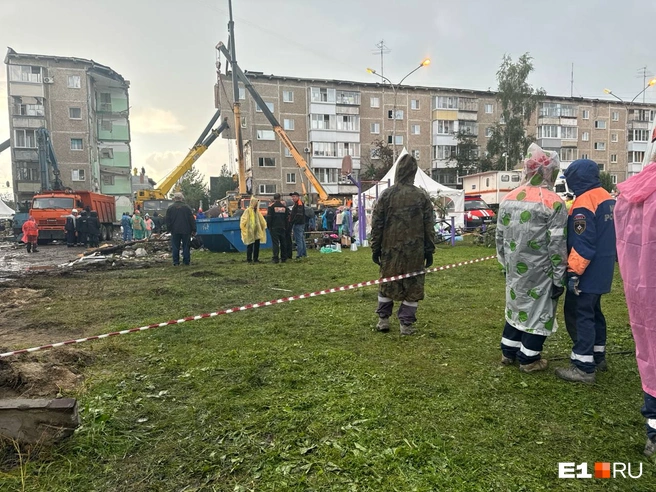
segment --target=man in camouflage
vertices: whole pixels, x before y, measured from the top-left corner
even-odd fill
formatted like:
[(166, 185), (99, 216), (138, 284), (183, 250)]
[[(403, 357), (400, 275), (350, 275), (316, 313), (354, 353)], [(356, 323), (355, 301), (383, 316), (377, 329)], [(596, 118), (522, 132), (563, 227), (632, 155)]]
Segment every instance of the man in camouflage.
[(545, 338), (557, 330), (556, 313), (558, 298), (563, 294), (566, 271), (567, 245), (566, 241), (567, 211), (564, 202), (553, 190), (554, 181), (558, 175), (560, 166), (557, 152), (544, 152), (537, 144), (531, 144), (524, 162), (524, 174), (522, 184), (507, 195), (500, 205), (496, 235), (497, 254), (506, 276), (506, 320), (501, 341), (502, 364), (511, 365), (518, 359), (520, 371), (529, 373), (546, 369), (548, 361), (540, 357)]
[[(386, 277), (419, 271), (433, 263), (434, 241), (434, 217), (433, 206), (429, 196), (425, 190), (414, 186), (415, 177), (418, 169), (416, 159), (410, 155), (404, 155), (397, 166), (394, 185), (387, 189), (381, 194), (373, 212), (371, 236), (372, 260), (380, 266), (380, 277)], [(418, 301), (424, 299), (424, 274), (413, 277), (383, 284), (379, 288), (377, 313), (379, 317), (377, 331), (389, 332), (389, 318), (392, 314), (394, 301), (401, 301), (397, 314), (400, 324), (401, 335), (414, 335)]]

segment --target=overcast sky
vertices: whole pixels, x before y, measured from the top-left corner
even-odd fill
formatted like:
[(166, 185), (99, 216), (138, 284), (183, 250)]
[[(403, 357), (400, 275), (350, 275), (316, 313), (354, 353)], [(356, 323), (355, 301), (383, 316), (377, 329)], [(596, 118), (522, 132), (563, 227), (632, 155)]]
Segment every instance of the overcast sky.
[[(404, 0), (234, 0), (238, 60), (242, 69), (282, 75), (372, 81), (377, 79), (364, 70), (369, 66), (379, 69), (380, 57), (371, 52), (382, 38), (391, 51), (385, 58), (385, 75), (396, 82), (427, 56), (433, 63), (412, 75), (406, 83), (477, 89), (496, 89), (495, 73), (505, 52), (515, 58), (528, 50), (534, 58), (535, 69), (529, 82), (553, 95), (570, 95), (570, 65), (574, 63), (574, 96), (605, 98), (605, 86), (623, 98), (632, 99), (644, 86), (637, 70), (645, 65), (656, 74), (656, 61), (650, 39), (649, 22), (656, 17), (656, 2), (596, 0)], [(213, 92), (217, 41), (227, 42), (228, 0), (0, 0), (0, 49), (9, 46), (19, 52), (88, 58), (109, 66), (132, 82), (130, 90), (133, 166), (145, 166), (149, 175), (158, 181), (184, 156), (214, 112)], [(221, 139), (196, 164), (206, 176), (217, 174), (227, 158), (227, 144)], [(0, 72), (0, 142), (9, 137), (5, 69)], [(0, 154), (0, 191), (11, 176), (9, 150)], [(656, 103), (656, 88), (649, 90), (647, 100)]]

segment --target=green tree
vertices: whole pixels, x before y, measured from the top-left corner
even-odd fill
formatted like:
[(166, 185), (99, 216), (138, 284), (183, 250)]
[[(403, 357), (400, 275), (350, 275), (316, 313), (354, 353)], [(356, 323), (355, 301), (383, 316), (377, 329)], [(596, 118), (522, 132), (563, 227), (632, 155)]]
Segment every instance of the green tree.
[(360, 175), (361, 179), (368, 180), (381, 180), (394, 164), (394, 157), (393, 150), (387, 143), (380, 139), (376, 139), (371, 144), (371, 156), (365, 156), (362, 159), (364, 165)]
[(460, 130), (455, 135), (457, 143), (457, 149), (456, 153), (451, 155), (448, 163), (454, 163), (457, 170), (457, 176), (461, 176), (474, 173), (478, 171), (480, 166), (477, 140), (477, 136), (467, 131)]
[(176, 187), (176, 191), (179, 191), (183, 193), (185, 202), (194, 210), (197, 210), (199, 207), (205, 210), (209, 204), (209, 191), (203, 175), (196, 169), (191, 169), (184, 174)]
[(600, 172), (600, 178), (601, 184), (604, 189), (609, 192), (609, 193), (614, 191), (615, 186), (613, 182), (611, 174), (607, 172)]
[(230, 172), (226, 164), (224, 164), (221, 169), (220, 175), (217, 177), (210, 177), (210, 192), (209, 196), (211, 204), (215, 203), (218, 200), (227, 196), (228, 192), (233, 191), (238, 185), (233, 176)]
[(498, 87), (497, 98), (501, 111), (501, 119), (492, 128), (492, 134), (487, 143), (487, 155), (481, 162), (481, 170), (505, 170), (507, 156), (508, 167), (512, 169), (521, 161), (530, 143), (534, 141), (534, 137), (527, 133), (527, 126), (540, 100), (546, 93), (543, 88), (537, 89), (533, 88), (527, 81), (528, 76), (534, 69), (531, 56), (525, 52), (515, 63), (509, 55), (504, 55), (502, 63), (497, 73)]

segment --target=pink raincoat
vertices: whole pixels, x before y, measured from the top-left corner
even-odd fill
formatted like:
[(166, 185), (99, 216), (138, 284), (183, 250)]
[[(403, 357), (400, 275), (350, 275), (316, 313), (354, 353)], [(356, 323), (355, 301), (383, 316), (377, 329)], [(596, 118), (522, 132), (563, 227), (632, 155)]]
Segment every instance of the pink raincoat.
[(642, 172), (617, 185), (620, 192), (614, 212), (618, 259), (626, 297), (631, 325), (636, 346), (636, 354), (643, 390), (656, 398), (656, 305), (654, 301), (656, 297), (656, 162), (652, 162)]

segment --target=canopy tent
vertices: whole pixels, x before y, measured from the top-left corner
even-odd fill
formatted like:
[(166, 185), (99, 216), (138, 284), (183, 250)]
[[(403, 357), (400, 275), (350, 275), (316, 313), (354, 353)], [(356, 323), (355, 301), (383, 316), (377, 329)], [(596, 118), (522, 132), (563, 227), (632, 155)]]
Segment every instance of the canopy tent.
[[(414, 185), (427, 191), (431, 197), (439, 197), (443, 202), (447, 211), (445, 219), (450, 221), (450, 217), (454, 217), (456, 226), (464, 227), (464, 191), (450, 188), (435, 181), (431, 178), (422, 170), (418, 168), (415, 177)], [(391, 168), (381, 180), (377, 184), (370, 188), (363, 191), (365, 208), (367, 213), (367, 231), (370, 227), (370, 218), (378, 196), (386, 189), (395, 183), (396, 170), (399, 162), (402, 157), (408, 154), (407, 150), (404, 148)], [(354, 208), (358, 205), (358, 195), (353, 196)]]
[(15, 211), (13, 210), (8, 206), (1, 200), (0, 201), (0, 219), (8, 219), (12, 218), (15, 214)]

